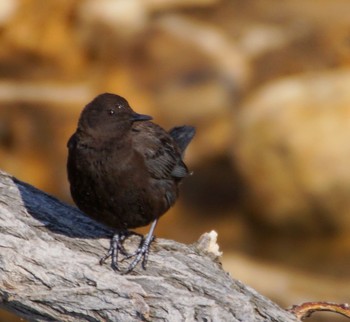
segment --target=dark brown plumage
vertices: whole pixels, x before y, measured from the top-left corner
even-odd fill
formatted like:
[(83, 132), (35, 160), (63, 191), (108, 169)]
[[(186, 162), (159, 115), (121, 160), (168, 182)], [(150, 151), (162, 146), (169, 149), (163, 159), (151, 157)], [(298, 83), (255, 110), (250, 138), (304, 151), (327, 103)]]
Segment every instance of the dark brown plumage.
[[(98, 96), (84, 108), (81, 114), (77, 129), (68, 142), (69, 150), (67, 168), (71, 192), (73, 199), (79, 208), (88, 215), (101, 222), (116, 229), (116, 233), (112, 238), (110, 250), (101, 262), (112, 255), (112, 268), (119, 270), (118, 261), (118, 253), (124, 254), (127, 258), (135, 256), (126, 272), (131, 271), (141, 259), (145, 268), (150, 243), (153, 239), (153, 232), (159, 217), (163, 215), (175, 202), (178, 196), (178, 183), (189, 174), (188, 170), (182, 159), (184, 151), (196, 132), (192, 126), (177, 127), (168, 132), (152, 122), (150, 116), (135, 113), (124, 98), (117, 95), (105, 93)], [(140, 246), (135, 253), (127, 255), (122, 243), (130, 233), (128, 229), (147, 225), (153, 222), (150, 232), (146, 238), (142, 238)]]

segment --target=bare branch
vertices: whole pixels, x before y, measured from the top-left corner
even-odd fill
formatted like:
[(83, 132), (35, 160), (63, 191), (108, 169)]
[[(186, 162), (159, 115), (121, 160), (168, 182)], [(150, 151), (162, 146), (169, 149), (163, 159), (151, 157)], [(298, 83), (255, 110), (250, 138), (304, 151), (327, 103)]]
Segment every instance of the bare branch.
[[(223, 270), (217, 257), (219, 253), (212, 252), (206, 245), (212, 245), (212, 236), (208, 235), (202, 237), (200, 242), (193, 245), (184, 245), (170, 240), (158, 239), (153, 243), (147, 271), (138, 268), (130, 275), (121, 275), (113, 271), (109, 265), (98, 265), (99, 257), (107, 251), (111, 231), (88, 218), (75, 208), (69, 206), (25, 183), (21, 182), (5, 173), (0, 172), (0, 306), (12, 311), (30, 321), (247, 321), (274, 321), (287, 322), (298, 321), (293, 314), (282, 309), (250, 288), (233, 279)], [(137, 238), (129, 243), (135, 248)]]
[(296, 305), (291, 308), (290, 311), (291, 312), (296, 315), (296, 316), (299, 320), (303, 320), (311, 316), (313, 313), (322, 311), (326, 311), (340, 314), (346, 317), (350, 317), (350, 308), (349, 304), (345, 303), (346, 304), (338, 304), (327, 302), (306, 302), (299, 305)]

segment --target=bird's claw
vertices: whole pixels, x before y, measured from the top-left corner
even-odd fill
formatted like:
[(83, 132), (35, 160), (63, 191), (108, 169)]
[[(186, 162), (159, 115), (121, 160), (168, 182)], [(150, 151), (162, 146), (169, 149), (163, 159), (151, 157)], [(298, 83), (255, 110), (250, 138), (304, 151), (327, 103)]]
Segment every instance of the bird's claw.
[[(155, 238), (153, 234), (157, 223), (158, 219), (153, 221), (149, 232), (146, 237), (137, 233), (131, 231), (125, 230), (121, 230), (114, 234), (111, 240), (110, 248), (105, 256), (100, 259), (101, 266), (110, 256), (112, 260), (112, 268), (115, 270), (120, 271), (118, 263), (131, 258), (135, 257), (131, 262), (127, 269), (121, 273), (126, 274), (132, 271), (141, 260), (142, 262), (142, 268), (146, 269), (147, 262), (151, 244)], [(124, 241), (131, 235), (135, 235), (140, 236), (141, 240), (137, 249), (134, 253), (128, 254), (126, 250), (123, 245)], [(119, 252), (125, 257), (119, 261), (118, 258)]]
[(122, 261), (135, 257), (133, 260), (130, 264), (128, 268), (124, 273), (125, 274), (126, 274), (132, 271), (140, 261), (143, 269), (146, 269), (146, 264), (147, 264), (150, 247), (151, 243), (154, 241), (155, 237), (153, 236), (148, 237), (147, 235), (147, 237), (142, 239), (138, 248), (135, 252), (126, 256), (122, 259)]
[(119, 259), (118, 258), (120, 253), (126, 257), (129, 256), (129, 255), (124, 246), (123, 243), (130, 235), (135, 235), (140, 236), (143, 241), (143, 236), (137, 233), (131, 231), (123, 230), (116, 233), (115, 233), (111, 239), (110, 244), (107, 254), (102, 257), (99, 262), (101, 266), (110, 256), (112, 261), (111, 265), (114, 270), (119, 271), (120, 271), (120, 269), (118, 263)]

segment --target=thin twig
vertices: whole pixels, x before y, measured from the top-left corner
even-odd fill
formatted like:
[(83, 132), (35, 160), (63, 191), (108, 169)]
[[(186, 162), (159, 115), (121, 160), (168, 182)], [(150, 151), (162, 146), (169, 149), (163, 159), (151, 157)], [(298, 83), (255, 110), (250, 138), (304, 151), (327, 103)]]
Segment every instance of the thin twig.
[(350, 318), (350, 308), (349, 304), (345, 303), (344, 304), (340, 304), (325, 302), (306, 302), (299, 305), (294, 305), (289, 311), (294, 314), (300, 320), (302, 320), (311, 316), (313, 312), (323, 311), (327, 311), (337, 313), (349, 318)]

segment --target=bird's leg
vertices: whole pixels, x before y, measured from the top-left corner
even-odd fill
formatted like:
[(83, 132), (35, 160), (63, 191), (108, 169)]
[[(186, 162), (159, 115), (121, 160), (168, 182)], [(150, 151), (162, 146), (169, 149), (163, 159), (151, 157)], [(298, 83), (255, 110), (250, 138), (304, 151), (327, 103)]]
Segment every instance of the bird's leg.
[(130, 258), (135, 256), (135, 257), (124, 274), (126, 274), (132, 271), (138, 263), (142, 260), (142, 265), (143, 269), (146, 269), (146, 266), (150, 249), (149, 249), (151, 244), (154, 239), (154, 235), (153, 234), (158, 221), (158, 219), (156, 219), (152, 224), (150, 229), (149, 232), (146, 237), (142, 239), (136, 252), (125, 257), (125, 259)]
[(137, 233), (128, 231), (129, 230), (121, 230), (117, 232), (116, 232), (111, 239), (110, 243), (110, 247), (106, 255), (101, 258), (100, 261), (100, 265), (102, 265), (110, 256), (112, 259), (112, 263), (111, 265), (114, 270), (118, 270), (119, 271), (118, 261), (118, 257), (119, 253), (120, 253), (125, 256), (129, 256), (123, 245), (123, 243), (127, 237), (128, 237), (133, 234), (137, 235), (142, 237), (142, 241), (143, 240), (143, 236)]

